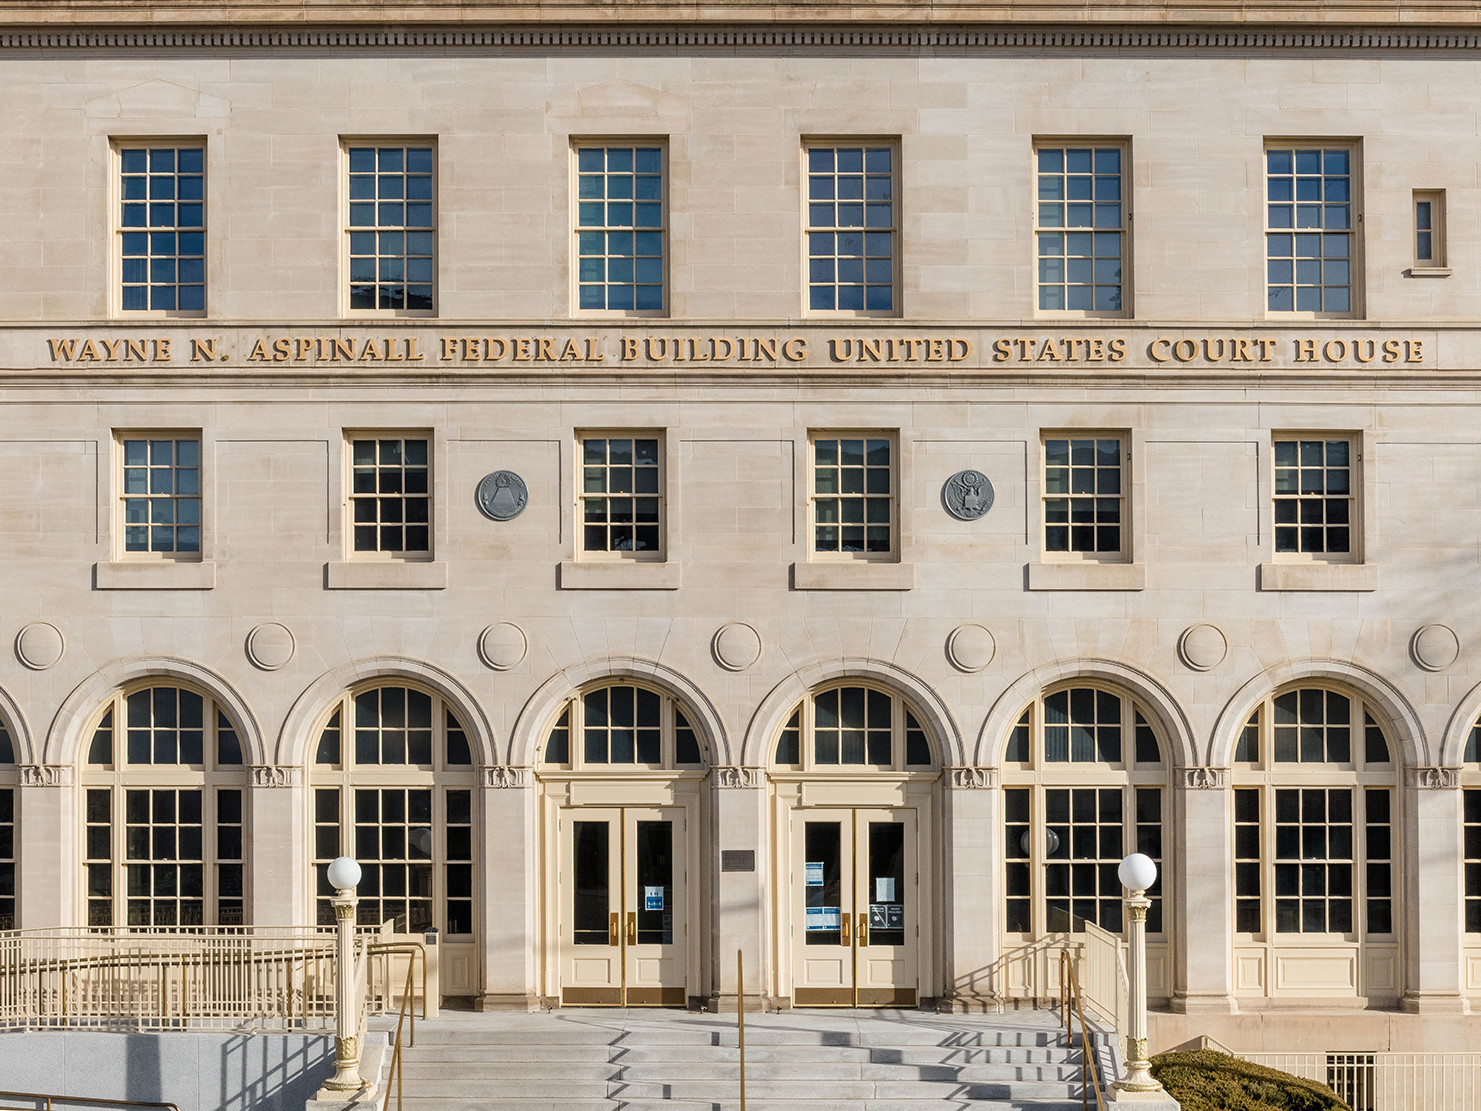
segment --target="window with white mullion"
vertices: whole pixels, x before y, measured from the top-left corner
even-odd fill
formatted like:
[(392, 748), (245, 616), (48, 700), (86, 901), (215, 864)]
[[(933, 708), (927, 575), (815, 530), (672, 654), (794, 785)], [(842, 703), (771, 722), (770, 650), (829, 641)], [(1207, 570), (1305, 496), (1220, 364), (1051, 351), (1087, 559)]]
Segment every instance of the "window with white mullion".
[(547, 732), (544, 748), (544, 763), (552, 768), (563, 766), (575, 771), (666, 770), (702, 767), (705, 762), (697, 733), (681, 705), (668, 694), (642, 685), (618, 682), (592, 686), (569, 699)]
[(16, 785), (18, 781), (14, 747), (8, 729), (0, 721), (0, 931), (16, 928), (17, 897), (16, 874), (18, 851), (16, 812)]
[(818, 689), (796, 708), (778, 736), (774, 749), (774, 763), (779, 771), (822, 771), (897, 772), (925, 770), (934, 766), (931, 744), (914, 710), (901, 697), (881, 688), (841, 683)]
[(1274, 478), (1273, 495), (1274, 523), (1274, 546), (1277, 556), (1299, 556), (1346, 560), (1354, 558), (1354, 529), (1356, 518), (1354, 471), (1358, 462), (1353, 438), (1281, 435), (1273, 441)]
[(1301, 312), (1324, 315), (1350, 315), (1355, 311), (1356, 215), (1355, 149), (1351, 146), (1327, 146), (1304, 144), (1271, 144), (1266, 149), (1267, 306), (1271, 312)]
[(1036, 150), (1036, 222), (1038, 309), (1051, 311), (1066, 310), (1093, 315), (1121, 315), (1123, 308), (1125, 234), (1127, 225), (1123, 181), (1124, 150), (1120, 145), (1062, 144), (1040, 144)]
[(897, 206), (895, 200), (895, 147), (885, 144), (820, 144), (810, 144), (805, 152), (807, 192), (805, 237), (808, 255), (808, 308), (814, 311), (888, 315), (896, 310), (895, 275), (897, 243)]
[(1043, 552), (1047, 559), (1073, 558), (1114, 561), (1125, 558), (1128, 520), (1126, 512), (1126, 475), (1124, 438), (1118, 435), (1057, 433), (1044, 435), (1042, 501)]

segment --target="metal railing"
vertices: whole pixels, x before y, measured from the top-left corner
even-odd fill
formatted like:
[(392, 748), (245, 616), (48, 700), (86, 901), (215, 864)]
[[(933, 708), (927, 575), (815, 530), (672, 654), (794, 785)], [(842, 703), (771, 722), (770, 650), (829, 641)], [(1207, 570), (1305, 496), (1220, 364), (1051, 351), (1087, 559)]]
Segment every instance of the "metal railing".
[(1074, 967), (1074, 959), (1069, 950), (1060, 950), (1060, 980), (1061, 990), (1059, 1006), (1061, 1023), (1065, 1026), (1067, 1040), (1073, 1045), (1073, 1021), (1079, 1021), (1081, 1041), (1082, 1073), (1081, 1079), (1082, 1097), (1082, 1109), (1088, 1111), (1090, 1092), (1094, 1093), (1096, 1109), (1105, 1111), (1100, 1078), (1090, 1031), (1085, 1021), (1080, 990)]
[(1481, 1053), (1418, 1053), (1333, 1051), (1308, 1053), (1237, 1053), (1239, 1058), (1325, 1084), (1354, 1111), (1453, 1111), (1481, 1107)]
[[(0, 1029), (88, 1028), (93, 1029), (305, 1029), (333, 1027), (335, 1019), (334, 931), (304, 928), (207, 927), (180, 931), (59, 929), (0, 933)], [(389, 924), (359, 930), (366, 965), (365, 1008), (376, 1013), (389, 1010), (393, 956), (410, 953), (411, 944), (389, 942)], [(425, 1000), (426, 967), (422, 952)]]
[[(395, 1086), (397, 1111), (401, 1111), (403, 1095), (403, 1070), (402, 1066), (403, 1028), (410, 1017), (409, 1046), (415, 1048), (415, 1008), (413, 1004), (415, 961), (410, 961), (408, 965), (392, 1050), (391, 1063), (387, 1078), (388, 1093), (392, 1082)], [(423, 1018), (426, 1019), (426, 1007), (425, 952), (423, 952)]]
[[(43, 1104), (41, 1111), (53, 1111), (55, 1103), (82, 1105), (91, 1108), (104, 1107), (169, 1109), (169, 1111), (181, 1111), (176, 1104), (162, 1101), (138, 1101), (92, 1097), (86, 1097), (36, 1093), (0, 1091), (0, 1099), (16, 1099), (31, 1104)], [(23, 1111), (37, 1111), (32, 1108), (28, 1108)]]

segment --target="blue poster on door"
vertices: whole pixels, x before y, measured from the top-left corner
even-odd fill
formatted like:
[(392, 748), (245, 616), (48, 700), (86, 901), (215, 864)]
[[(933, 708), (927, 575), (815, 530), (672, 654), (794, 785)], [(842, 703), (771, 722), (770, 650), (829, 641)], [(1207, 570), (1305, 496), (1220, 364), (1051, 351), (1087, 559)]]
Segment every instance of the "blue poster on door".
[(644, 886), (644, 911), (662, 911), (664, 907), (664, 886)]

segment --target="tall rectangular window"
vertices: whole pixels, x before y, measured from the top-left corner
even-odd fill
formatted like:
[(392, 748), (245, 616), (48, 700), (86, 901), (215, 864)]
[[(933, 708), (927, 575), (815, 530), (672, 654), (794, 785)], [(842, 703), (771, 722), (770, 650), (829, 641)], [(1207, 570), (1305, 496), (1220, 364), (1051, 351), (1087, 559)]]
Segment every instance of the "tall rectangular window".
[(1075, 557), (1085, 559), (1116, 561), (1125, 558), (1126, 512), (1124, 437), (1102, 434), (1077, 435), (1050, 434), (1043, 439), (1043, 550), (1046, 558)]
[(1463, 849), (1464, 871), (1464, 929), (1466, 933), (1481, 933), (1481, 789), (1469, 788), (1463, 792)]
[(431, 143), (347, 143), (347, 256), (349, 309), (393, 313), (431, 313), (435, 307), (436, 249), (435, 156)]
[(1355, 312), (1356, 218), (1356, 149), (1349, 145), (1271, 144), (1266, 149), (1267, 307), (1272, 312), (1296, 311), (1316, 314), (1349, 315)]
[(898, 218), (895, 181), (896, 147), (882, 143), (861, 144), (810, 144), (806, 150), (806, 229), (808, 276), (808, 306), (810, 310), (892, 314), (897, 309), (896, 273)]
[(895, 552), (896, 480), (892, 438), (879, 434), (858, 433), (850, 435), (815, 435), (812, 439), (812, 514), (814, 554), (870, 558), (888, 557)]
[(655, 143), (638, 144), (582, 144), (576, 147), (576, 242), (577, 302), (579, 309), (657, 314), (665, 310), (665, 196), (664, 147)]
[(378, 554), (411, 559), (427, 559), (431, 552), (431, 486), (430, 441), (427, 437), (387, 435), (349, 438), (351, 553), (356, 556)]
[(120, 462), (119, 483), (119, 508), (123, 555), (127, 557), (156, 556), (179, 559), (199, 559), (202, 547), (201, 441), (198, 435), (119, 433), (117, 444)]
[(1355, 558), (1354, 531), (1358, 522), (1354, 477), (1357, 460), (1356, 442), (1352, 437), (1281, 435), (1273, 441), (1274, 475), (1274, 547), (1277, 557), (1310, 557), (1347, 562)]
[(1414, 268), (1421, 270), (1440, 269), (1446, 267), (1445, 216), (1445, 194), (1443, 190), (1416, 190), (1413, 195), (1414, 211)]
[(14, 804), (16, 791), (8, 787), (0, 789), (0, 930), (10, 930), (16, 927), (16, 866), (17, 850), (15, 812)]
[(1038, 265), (1038, 309), (1051, 311), (1066, 310), (1095, 314), (1121, 314), (1124, 310), (1124, 263), (1126, 243), (1127, 209), (1123, 179), (1124, 147), (1120, 145), (1066, 145), (1041, 143), (1036, 150), (1037, 200), (1036, 234)]
[(589, 555), (611, 553), (638, 559), (662, 560), (664, 548), (662, 438), (655, 434), (596, 434), (580, 436), (582, 552)]
[(203, 145), (133, 144), (117, 146), (119, 193), (118, 235), (120, 266), (120, 307), (124, 312), (203, 313), (205, 309), (205, 151)]

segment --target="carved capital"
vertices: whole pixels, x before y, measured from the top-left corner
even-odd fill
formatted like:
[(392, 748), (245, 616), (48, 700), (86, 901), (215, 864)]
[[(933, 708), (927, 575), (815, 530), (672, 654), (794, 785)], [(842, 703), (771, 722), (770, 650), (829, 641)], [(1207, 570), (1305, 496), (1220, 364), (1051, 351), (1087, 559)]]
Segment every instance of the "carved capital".
[(531, 773), (529, 768), (503, 765), (484, 767), (482, 779), (484, 787), (503, 789), (523, 788), (531, 785)]
[(950, 783), (953, 788), (966, 789), (982, 789), (994, 787), (996, 783), (996, 769), (988, 767), (954, 767), (949, 769), (950, 775)]
[(74, 780), (72, 767), (68, 765), (22, 765), (19, 769), (21, 786), (26, 787), (70, 787)]
[(1424, 789), (1439, 790), (1459, 787), (1459, 769), (1439, 767), (1418, 767), (1409, 770), (1409, 781), (1411, 785)]
[(291, 765), (262, 765), (252, 767), (252, 786), (262, 788), (286, 788), (302, 785), (302, 769)]
[(333, 905), (336, 921), (352, 921), (356, 916), (357, 911), (355, 902), (347, 900), (343, 901), (335, 901)]
[(1191, 790), (1205, 790), (1222, 789), (1227, 785), (1228, 769), (1198, 766), (1184, 769), (1184, 787)]
[(714, 782), (717, 787), (726, 789), (755, 788), (763, 786), (765, 781), (764, 769), (755, 767), (719, 766), (714, 769)]

